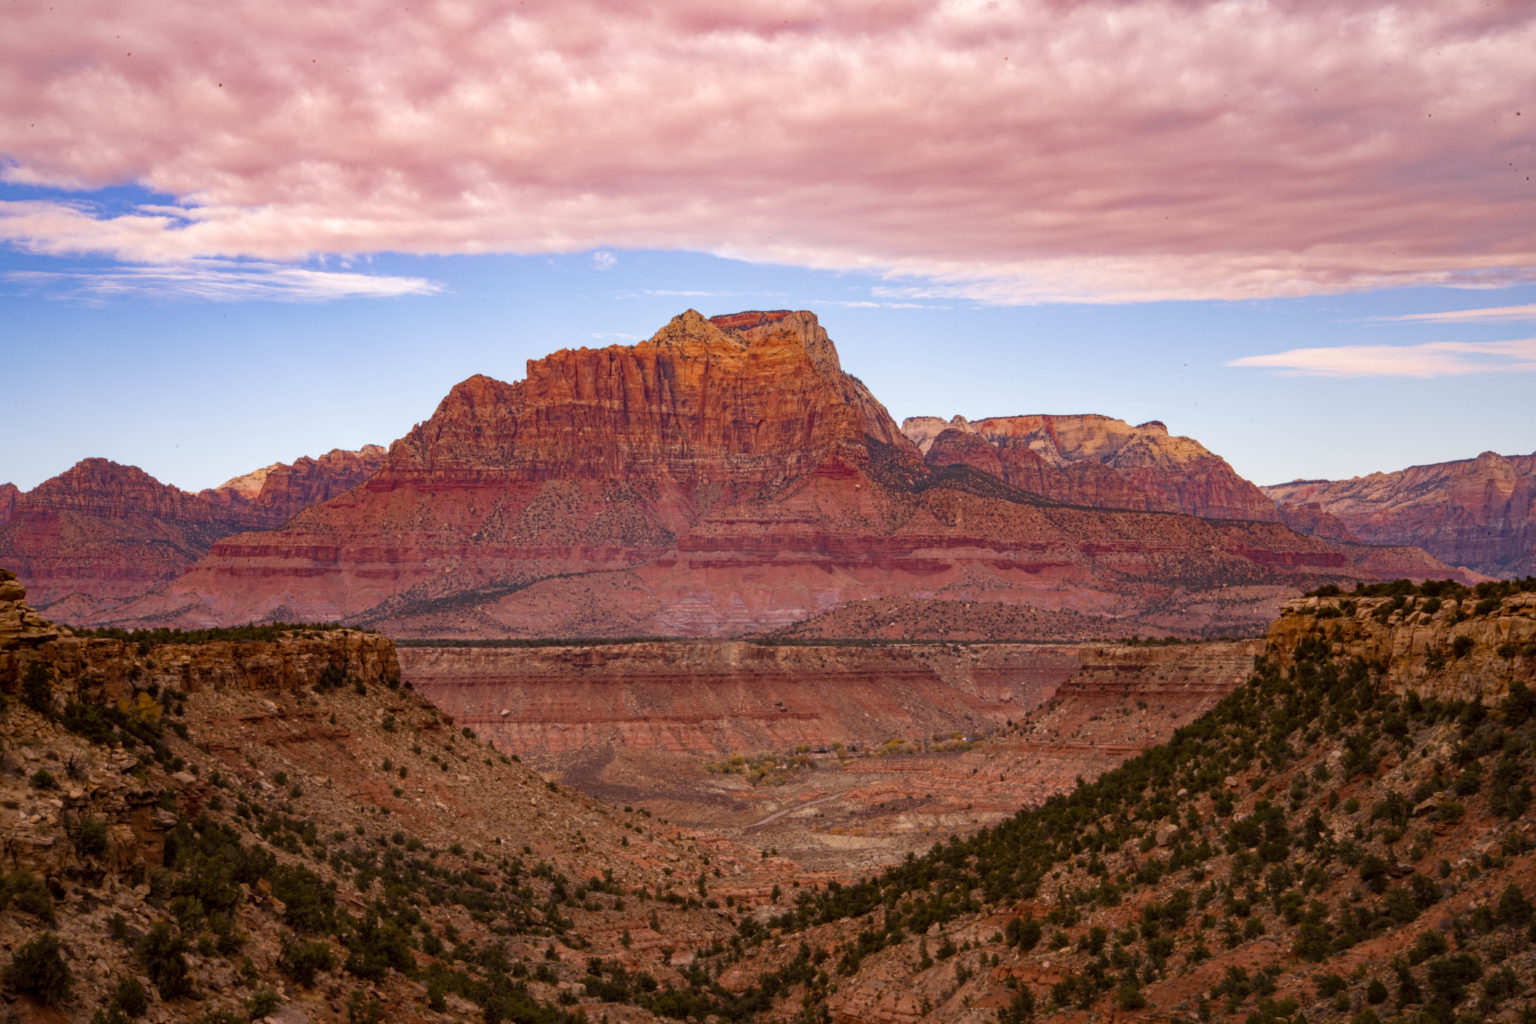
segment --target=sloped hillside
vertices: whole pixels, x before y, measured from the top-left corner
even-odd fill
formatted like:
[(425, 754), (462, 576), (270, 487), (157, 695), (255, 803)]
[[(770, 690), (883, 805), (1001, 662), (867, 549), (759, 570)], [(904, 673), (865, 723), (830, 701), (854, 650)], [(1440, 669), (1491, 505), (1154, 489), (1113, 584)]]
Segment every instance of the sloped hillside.
[[(690, 985), (691, 964), (705, 952), (720, 953), (735, 934), (737, 914), (792, 888), (787, 863), (755, 854), (751, 860), (636, 812), (613, 810), (551, 784), (458, 729), (400, 680), (389, 640), (355, 631), (262, 627), (199, 635), (75, 636), (26, 611), (15, 579), (0, 579), (0, 843), (0, 972), (9, 1020), (42, 1021), (369, 1021), (502, 1020), (568, 1022), (601, 1017), (607, 996), (584, 977), (617, 975), (660, 1000)], [(620, 1007), (631, 1021), (650, 1015)]]
[(1250, 682), (1171, 740), (1072, 792), (964, 841), (952, 841), (864, 883), (806, 894), (793, 912), (763, 921), (761, 946), (721, 978), (748, 992), (765, 971), (792, 972), (796, 982), (779, 1005), (781, 1016), (852, 1022), (1138, 1019), (1280, 1021), (1523, 1020), (1536, 989), (1536, 862), (1532, 812), (1536, 777), (1536, 579), (1468, 589), (1451, 584), (1389, 585), (1305, 599), (1288, 605)]

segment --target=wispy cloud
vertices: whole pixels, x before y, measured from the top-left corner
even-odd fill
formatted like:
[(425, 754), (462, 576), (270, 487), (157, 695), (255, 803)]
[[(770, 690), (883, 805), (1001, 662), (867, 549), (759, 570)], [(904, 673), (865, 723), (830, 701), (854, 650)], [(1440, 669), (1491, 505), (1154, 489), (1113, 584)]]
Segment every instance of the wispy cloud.
[(1267, 368), (1288, 375), (1344, 378), (1363, 377), (1405, 377), (1428, 378), (1486, 373), (1536, 372), (1536, 337), (1516, 340), (1488, 342), (1440, 342), (1408, 346), (1350, 345), (1325, 348), (1299, 348), (1279, 353), (1244, 357), (1228, 362), (1229, 366)]
[(591, 254), (591, 266), (598, 271), (609, 271), (617, 264), (617, 257), (614, 253), (604, 250), (599, 250)]
[(0, 45), (0, 182), (88, 191), (133, 182), (174, 200), (133, 210), (44, 201), (0, 207), (0, 241), (37, 254), (91, 254), (144, 264), (208, 257), (296, 263), (314, 255), (540, 253), (681, 249), (790, 265), (888, 274), (909, 301), (962, 299), (990, 304), (1260, 297), (1420, 284), (1478, 287), (1536, 279), (1536, 232), (1531, 232), (1531, 95), (1536, 94), (1536, 6), (1522, 2), (1362, 0), (1344, 5), (1271, 0), (965, 0), (626, 5), (594, 0), (510, 7), (496, 0), (404, 6), (381, 0), (305, 5), (229, 0), (214, 23), (200, 6), (81, 0), (77, 5), (10, 4)]
[(420, 278), (308, 269), (275, 264), (217, 260), (193, 260), (172, 264), (145, 266), (114, 266), (103, 270), (55, 272), (15, 271), (3, 275), (8, 282), (59, 296), (90, 301), (125, 295), (153, 296), (211, 301), (248, 301), (319, 302), (356, 298), (390, 298), (413, 295), (429, 295), (441, 292), (440, 284)]
[(1536, 322), (1536, 303), (1526, 305), (1458, 310), (1366, 318), (1367, 322), (1418, 323), (1442, 324), (1447, 323), (1491, 323)]

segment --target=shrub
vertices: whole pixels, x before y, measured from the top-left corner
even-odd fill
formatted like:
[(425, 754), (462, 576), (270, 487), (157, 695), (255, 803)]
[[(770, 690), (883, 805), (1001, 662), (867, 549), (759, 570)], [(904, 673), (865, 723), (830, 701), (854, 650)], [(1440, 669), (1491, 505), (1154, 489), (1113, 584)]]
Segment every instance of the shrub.
[(53, 711), (52, 672), (40, 661), (30, 661), (24, 673), (21, 684), (21, 696), (24, 703), (39, 714), (52, 716)]
[(108, 850), (107, 826), (102, 820), (87, 817), (80, 819), (74, 831), (72, 838), (76, 850), (81, 856), (90, 857), (100, 856)]
[(279, 960), (279, 968), (298, 984), (306, 987), (311, 986), (319, 973), (332, 970), (335, 965), (335, 958), (330, 946), (322, 940), (299, 940), (284, 943)]
[(113, 1004), (129, 1017), (136, 1018), (147, 1010), (149, 1003), (148, 994), (140, 982), (132, 976), (124, 976), (119, 981), (114, 991), (112, 999)]
[(36, 876), (24, 869), (18, 869), (0, 882), (0, 910), (9, 905), (52, 925), (55, 918), (52, 896), (44, 882)]
[(30, 994), (45, 1004), (56, 1004), (68, 998), (72, 988), (73, 978), (62, 956), (62, 941), (52, 932), (37, 935), (18, 949), (4, 975), (5, 985), (12, 990)]
[(188, 947), (187, 941), (165, 920), (158, 922), (141, 938), (136, 947), (139, 962), (151, 979), (162, 999), (169, 1000), (191, 992), (185, 953)]

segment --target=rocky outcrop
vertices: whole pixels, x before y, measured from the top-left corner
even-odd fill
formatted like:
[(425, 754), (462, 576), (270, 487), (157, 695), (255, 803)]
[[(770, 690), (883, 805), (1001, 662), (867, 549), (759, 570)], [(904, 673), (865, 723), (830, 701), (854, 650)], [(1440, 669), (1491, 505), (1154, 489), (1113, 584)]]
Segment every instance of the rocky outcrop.
[[(412, 636), (651, 636), (732, 635), (785, 626), (849, 601), (892, 597), (1027, 604), (1051, 610), (1175, 623), (1187, 632), (1257, 629), (1301, 583), (1375, 576), (1346, 553), (1273, 524), (1064, 506), (1030, 494), (988, 471), (923, 457), (859, 381), (843, 372), (831, 341), (810, 312), (753, 312), (709, 319), (689, 310), (640, 345), (562, 351), (529, 363), (526, 380), (510, 384), (477, 375), (454, 387), (431, 417), (393, 445), (382, 468), (362, 486), (299, 514), (282, 529), (224, 537), (196, 567), (159, 593), (111, 613), (108, 621), (205, 625), (265, 619), (343, 621)], [(1125, 472), (1193, 449), (1147, 425), (1117, 444)], [(1026, 444), (1007, 449), (1038, 459)], [(1085, 449), (1080, 437), (1061, 450)]]
[(248, 526), (277, 527), (310, 506), (329, 500), (370, 478), (383, 464), (387, 450), (378, 445), (366, 445), (357, 451), (334, 449), (317, 458), (301, 457), (291, 464), (276, 463), (228, 481), (200, 494), (214, 502), (243, 513), (242, 520)]
[[(0, 515), (0, 564), (12, 566), (30, 589), (35, 603), (55, 616), (80, 621), (135, 597), (179, 575), (208, 552), (215, 541), (239, 530), (279, 526), (308, 505), (334, 497), (371, 476), (383, 460), (383, 448), (369, 446), (358, 452), (335, 450), (318, 459), (302, 458), (291, 465), (276, 464), (212, 489), (193, 494), (162, 483), (139, 468), (97, 458), (82, 460), (69, 470), (16, 497), (8, 515)], [(0, 490), (0, 512), (5, 510), (5, 493)]]
[(1529, 680), (1536, 671), (1536, 592), (1525, 592), (1484, 600), (1471, 593), (1441, 597), (1345, 596), (1305, 597), (1287, 603), (1268, 632), (1268, 652), (1283, 669), (1291, 666), (1305, 641), (1327, 643), (1341, 662), (1357, 658), (1383, 669), (1382, 682), (1399, 693), (1412, 690), (1423, 696), (1488, 700), (1503, 696), (1514, 680)]
[(968, 421), (958, 415), (947, 423), (935, 417), (913, 417), (903, 421), (903, 431), (924, 453), (929, 465), (943, 466), (960, 462), (1000, 477), (1016, 487), (1060, 502), (1098, 507), (1182, 512), (1203, 517), (1279, 521), (1274, 503), (1221, 459), (1190, 438), (1170, 435), (1164, 423), (1152, 421), (1135, 426), (1101, 415), (1026, 415)]
[(323, 678), (370, 684), (396, 684), (401, 676), (393, 642), (380, 634), (346, 629), (296, 629), (272, 640), (220, 639), (181, 643), (163, 643), (141, 649), (137, 643), (121, 639), (83, 636), (49, 622), (25, 604), (26, 590), (11, 574), (0, 570), (0, 690), (15, 693), (30, 665), (37, 662), (70, 687), (54, 694), (61, 703), (81, 690), (112, 699), (146, 689), (191, 693), (204, 688), (236, 687), (249, 691), (291, 690), (309, 686)]
[[(1536, 454), (1508, 457), (1485, 451), (1475, 459), (1412, 467), (1394, 473), (1379, 473), (1337, 481), (1298, 481), (1266, 487), (1264, 491), (1285, 509), (1288, 522), (1294, 518), (1291, 507), (1313, 505), (1336, 519), (1363, 542), (1417, 545), (1446, 563), (1468, 567), (1491, 576), (1515, 577), (1536, 574)], [(1295, 524), (1300, 529), (1306, 524), (1297, 517)]]

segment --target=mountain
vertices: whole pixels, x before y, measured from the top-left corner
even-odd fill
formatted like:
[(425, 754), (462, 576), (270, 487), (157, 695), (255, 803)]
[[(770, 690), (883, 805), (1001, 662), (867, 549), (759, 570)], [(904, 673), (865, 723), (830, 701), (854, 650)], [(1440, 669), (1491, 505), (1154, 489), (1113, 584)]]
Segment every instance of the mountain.
[[(965, 464), (930, 465), (861, 382), (842, 370), (835, 348), (813, 313), (749, 312), (707, 319), (690, 309), (640, 345), (560, 351), (528, 364), (526, 379), (512, 384), (477, 375), (455, 386), (431, 417), (392, 445), (382, 467), (364, 485), (306, 510), (279, 529), (227, 536), (181, 578), (108, 616), (113, 622), (200, 625), (269, 619), (347, 621), (410, 636), (551, 636), (728, 635), (784, 626), (852, 600), (907, 597), (928, 601), (992, 601), (1136, 620), (1153, 629), (1254, 630), (1307, 581), (1443, 574), (1445, 567), (1415, 551), (1344, 550), (1270, 522), (1202, 519), (1159, 511), (1094, 509), (1060, 504)], [(1124, 462), (1158, 444), (1125, 443)]]
[(1416, 545), (1443, 561), (1497, 577), (1536, 575), (1536, 454), (1506, 457), (1487, 451), (1472, 459), (1423, 466), (1337, 481), (1299, 481), (1265, 487), (1263, 491), (1280, 504), (1289, 525), (1311, 533), (1296, 511), (1313, 508), (1337, 520), (1363, 542)]
[(1237, 474), (1226, 462), (1189, 437), (1170, 435), (1165, 425), (1157, 420), (1134, 426), (1109, 416), (1091, 415), (1029, 415), (988, 418), (969, 422), (959, 415), (946, 422), (936, 417), (916, 417), (903, 420), (902, 432), (921, 448), (930, 467), (965, 464), (999, 477), (1017, 488), (1068, 504), (1184, 513), (1203, 517), (1278, 522), (1281, 518), (1273, 503), (1260, 489)]
[(36, 604), (56, 616), (79, 620), (136, 597), (177, 576), (206, 554), (215, 541), (239, 530), (278, 526), (307, 506), (333, 497), (369, 477), (381, 463), (385, 450), (375, 445), (356, 452), (336, 450), (317, 459), (301, 458), (291, 465), (277, 464), (209, 490), (192, 493), (162, 483), (140, 469), (97, 458), (84, 460), (26, 493), (0, 488), (0, 565), (14, 569), (33, 594)]

